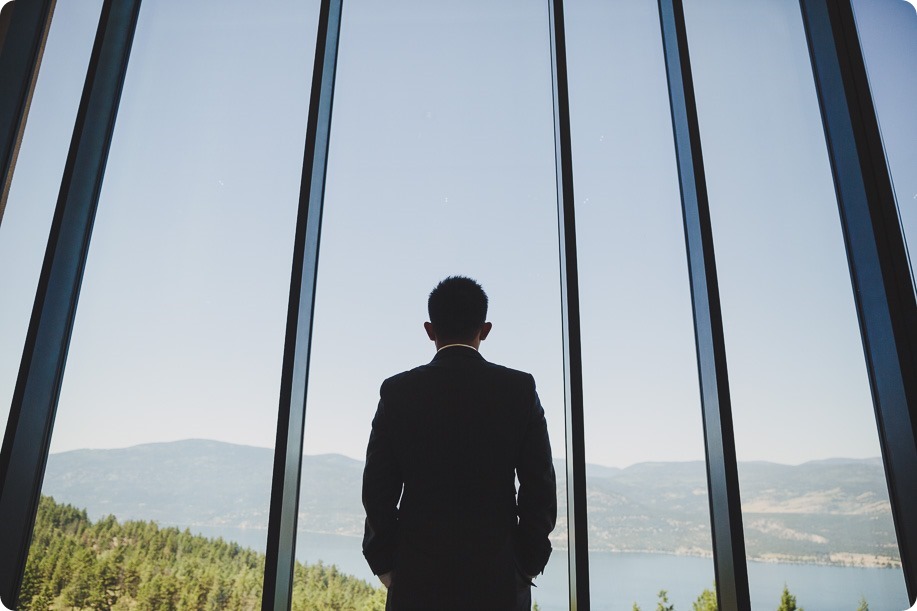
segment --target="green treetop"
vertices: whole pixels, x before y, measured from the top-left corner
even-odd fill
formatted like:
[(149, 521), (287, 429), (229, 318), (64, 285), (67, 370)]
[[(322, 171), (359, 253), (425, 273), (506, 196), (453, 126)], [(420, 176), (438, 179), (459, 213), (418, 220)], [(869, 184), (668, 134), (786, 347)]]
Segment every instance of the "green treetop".
[(674, 611), (674, 604), (670, 604), (668, 599), (666, 590), (660, 590), (658, 594), (659, 601), (657, 604), (656, 611)]
[(797, 606), (796, 597), (790, 593), (786, 585), (785, 584), (781, 597), (780, 605), (776, 611), (804, 611), (803, 608)]
[(692, 605), (693, 611), (718, 611), (717, 599), (715, 589), (715, 583), (712, 589), (704, 589)]

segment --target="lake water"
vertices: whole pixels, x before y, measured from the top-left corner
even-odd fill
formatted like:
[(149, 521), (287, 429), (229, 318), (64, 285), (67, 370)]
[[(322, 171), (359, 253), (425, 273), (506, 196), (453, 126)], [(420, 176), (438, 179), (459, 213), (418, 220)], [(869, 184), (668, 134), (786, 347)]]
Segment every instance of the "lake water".
[[(807, 611), (855, 611), (862, 596), (868, 601), (870, 611), (902, 611), (909, 608), (901, 569), (872, 569), (752, 562), (748, 566), (753, 610), (772, 611), (778, 607), (784, 583), (797, 598), (797, 603)], [(655, 611), (658, 591), (665, 588), (677, 611), (691, 611), (691, 605), (703, 589), (714, 585), (712, 559), (645, 553), (592, 552), (589, 557), (592, 608), (596, 610), (630, 611), (635, 602), (645, 611)], [(359, 537), (311, 533), (302, 533), (297, 543), (297, 559), (304, 562), (334, 564), (342, 571), (376, 583), (361, 554)], [(565, 611), (568, 607), (566, 550), (556, 550), (544, 574), (537, 579), (533, 597), (543, 611)], [(253, 548), (264, 551), (266, 531), (220, 529), (220, 533), (194, 529), (208, 536), (221, 535)]]

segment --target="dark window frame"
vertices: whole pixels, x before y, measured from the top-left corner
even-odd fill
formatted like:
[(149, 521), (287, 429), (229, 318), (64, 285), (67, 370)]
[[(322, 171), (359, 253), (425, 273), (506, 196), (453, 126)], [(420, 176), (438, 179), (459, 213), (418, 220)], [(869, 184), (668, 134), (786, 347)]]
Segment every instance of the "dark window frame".
[(914, 604), (917, 594), (917, 486), (913, 485), (917, 472), (917, 303), (894, 191), (873, 101), (851, 0), (799, 0), (801, 8), (832, 171), (876, 418), (894, 522), (909, 601)]
[(738, 473), (724, 335), (706, 181), (684, 12), (682, 0), (659, 0), (659, 10), (680, 189), (691, 292), (706, 458), (707, 482), (717, 597), (719, 608), (751, 611)]
[(554, 122), (555, 156), (559, 246), (559, 255), (565, 412), (566, 484), (567, 494), (569, 602), (571, 611), (590, 609), (586, 474), (585, 469), (584, 404), (580, 326), (579, 287), (576, 243), (573, 163), (567, 71), (563, 0), (549, 0), (549, 14)]
[(262, 609), (288, 610), (292, 602), (298, 510), (302, 469), (305, 417), (322, 215), (330, 137), (334, 88), (343, 4), (341, 0), (321, 0), (306, 138), (298, 216), (294, 241), (293, 264), (281, 380), (281, 387), (266, 554)]

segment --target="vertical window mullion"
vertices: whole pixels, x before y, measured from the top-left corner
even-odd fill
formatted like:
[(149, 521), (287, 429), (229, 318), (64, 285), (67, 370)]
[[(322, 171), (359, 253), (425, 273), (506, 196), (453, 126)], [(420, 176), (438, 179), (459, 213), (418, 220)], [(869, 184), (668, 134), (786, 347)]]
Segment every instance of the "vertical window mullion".
[(320, 11), (310, 104), (306, 135), (299, 209), (294, 245), (293, 264), (284, 351), (268, 532), (262, 610), (288, 610), (292, 603), (298, 507), (301, 476), (306, 402), (321, 223), (331, 125), (332, 105), (343, 0), (322, 0)]
[(800, 0), (801, 7), (832, 170), (870, 382), (897, 537), (909, 600), (917, 599), (917, 489), (912, 482), (917, 469), (917, 310), (904, 241), (898, 218), (896, 203), (850, 1)]
[(682, 0), (658, 0), (683, 211), (694, 320), (705, 437), (706, 459), (718, 607), (725, 609), (750, 610), (750, 601), (736, 457), (720, 301), (706, 183)]
[(556, 179), (557, 193), (563, 341), (566, 446), (569, 577), (570, 611), (586, 611), (590, 609), (584, 427), (584, 409), (578, 277), (576, 243), (572, 155), (567, 74), (563, 0), (549, 0), (554, 111)]

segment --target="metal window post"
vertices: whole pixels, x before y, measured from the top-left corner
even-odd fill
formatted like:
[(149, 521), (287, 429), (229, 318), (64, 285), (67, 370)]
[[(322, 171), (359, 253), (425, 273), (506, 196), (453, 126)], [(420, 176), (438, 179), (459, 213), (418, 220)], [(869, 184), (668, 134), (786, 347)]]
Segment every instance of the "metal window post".
[(917, 411), (917, 307), (893, 189), (850, 0), (800, 0), (834, 181), (887, 479), (893, 515), (908, 594), (912, 605), (917, 597)]
[(569, 110), (563, 0), (549, 0), (554, 114), (555, 154), (560, 266), (564, 373), (567, 488), (569, 597), (571, 611), (588, 611), (590, 607), (584, 428), (584, 410), (576, 243), (572, 151)]
[(141, 0), (106, 0), (103, 7), (78, 112), (36, 295), (0, 458), (0, 598), (8, 608), (15, 608), (28, 553), (77, 304), (91, 234)]
[(342, 10), (342, 0), (321, 0), (310, 104), (307, 126), (299, 209), (295, 236), (292, 273), (281, 381), (281, 389), (270, 508), (262, 606), (263, 611), (287, 611), (292, 601), (298, 509), (301, 477), (305, 415), (322, 212), (330, 134), (333, 96)]
[(692, 300), (705, 439), (706, 462), (718, 604), (720, 609), (750, 611), (749, 589), (727, 368), (711, 223), (682, 0), (658, 0), (681, 195)]

